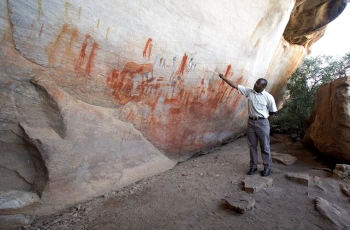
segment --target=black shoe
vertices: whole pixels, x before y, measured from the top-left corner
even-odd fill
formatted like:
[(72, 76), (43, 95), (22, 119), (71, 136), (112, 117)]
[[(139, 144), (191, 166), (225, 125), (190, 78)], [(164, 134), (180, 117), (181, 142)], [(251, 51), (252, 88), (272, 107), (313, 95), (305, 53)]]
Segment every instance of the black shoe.
[(261, 174), (264, 178), (265, 177), (270, 175), (271, 169), (269, 168), (265, 169), (261, 172)]
[(253, 175), (257, 170), (257, 168), (250, 168), (249, 172), (248, 170), (248, 175)]

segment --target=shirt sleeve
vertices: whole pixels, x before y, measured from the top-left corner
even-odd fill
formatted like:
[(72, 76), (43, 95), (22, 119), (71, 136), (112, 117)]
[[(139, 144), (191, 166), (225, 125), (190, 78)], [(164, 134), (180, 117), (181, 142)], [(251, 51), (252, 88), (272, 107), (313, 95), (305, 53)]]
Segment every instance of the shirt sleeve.
[(248, 88), (241, 85), (238, 85), (238, 92), (246, 97), (248, 96)]
[(274, 97), (271, 95), (269, 98), (269, 108), (268, 106), (269, 112), (277, 112), (277, 108)]

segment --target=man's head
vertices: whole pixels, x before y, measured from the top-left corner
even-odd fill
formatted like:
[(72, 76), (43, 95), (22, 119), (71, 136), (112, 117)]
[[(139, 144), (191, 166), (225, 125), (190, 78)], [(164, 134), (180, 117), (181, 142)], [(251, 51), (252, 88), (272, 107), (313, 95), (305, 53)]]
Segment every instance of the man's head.
[(263, 78), (259, 78), (254, 85), (254, 90), (259, 93), (263, 91), (266, 87), (267, 85), (267, 80)]

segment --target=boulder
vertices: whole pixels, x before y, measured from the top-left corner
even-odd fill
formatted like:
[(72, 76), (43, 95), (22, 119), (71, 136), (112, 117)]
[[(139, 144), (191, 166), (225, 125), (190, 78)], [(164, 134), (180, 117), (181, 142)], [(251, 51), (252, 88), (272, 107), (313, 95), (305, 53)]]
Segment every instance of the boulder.
[(315, 146), (320, 152), (330, 155), (343, 161), (350, 161), (350, 112), (349, 108), (350, 104), (350, 90), (349, 86), (350, 82), (350, 77), (345, 77), (334, 80), (333, 82), (324, 84), (318, 89), (317, 94), (316, 104), (307, 122), (308, 127), (303, 140), (304, 143)]

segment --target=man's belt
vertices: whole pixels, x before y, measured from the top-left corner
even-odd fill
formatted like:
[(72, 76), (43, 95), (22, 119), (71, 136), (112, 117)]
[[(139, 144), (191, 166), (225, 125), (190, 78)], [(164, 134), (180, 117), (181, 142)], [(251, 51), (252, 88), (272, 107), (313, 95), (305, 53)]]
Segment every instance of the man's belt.
[(254, 117), (249, 117), (249, 119), (254, 120), (265, 119), (265, 117), (260, 117), (252, 118)]

